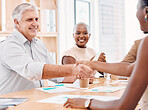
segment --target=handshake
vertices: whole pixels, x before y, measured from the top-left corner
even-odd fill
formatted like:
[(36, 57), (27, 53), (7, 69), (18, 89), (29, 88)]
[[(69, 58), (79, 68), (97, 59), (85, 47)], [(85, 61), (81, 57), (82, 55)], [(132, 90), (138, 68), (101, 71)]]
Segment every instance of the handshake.
[[(94, 57), (89, 61), (77, 61), (73, 68), (72, 73), (74, 77), (75, 75), (77, 79), (78, 79), (93, 78), (91, 77), (95, 75), (95, 73), (93, 69), (93, 63), (92, 65), (93, 61), (92, 61)], [(98, 59), (96, 60), (102, 62), (106, 62), (106, 58), (104, 53), (101, 53)]]

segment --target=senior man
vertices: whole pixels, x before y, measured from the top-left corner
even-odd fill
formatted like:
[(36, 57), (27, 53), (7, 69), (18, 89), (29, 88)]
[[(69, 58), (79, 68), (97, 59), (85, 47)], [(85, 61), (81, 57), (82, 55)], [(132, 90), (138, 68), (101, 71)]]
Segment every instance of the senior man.
[(14, 28), (15, 28), (11, 35), (4, 41), (0, 43), (0, 77), (0, 94), (4, 94), (12, 92), (17, 91), (35, 88), (37, 87), (41, 87), (42, 85), (41, 79), (47, 79), (61, 77), (74, 76), (78, 76), (82, 78), (86, 77), (90, 77), (91, 73), (93, 73), (93, 70), (87, 66), (82, 64), (74, 65), (55, 65), (51, 64), (51, 59), (50, 55), (47, 50), (47, 49), (42, 41), (35, 37), (37, 35), (39, 27), (39, 21), (38, 12), (36, 6), (33, 5), (28, 3), (22, 3), (15, 8), (12, 14), (13, 19), (14, 23)]

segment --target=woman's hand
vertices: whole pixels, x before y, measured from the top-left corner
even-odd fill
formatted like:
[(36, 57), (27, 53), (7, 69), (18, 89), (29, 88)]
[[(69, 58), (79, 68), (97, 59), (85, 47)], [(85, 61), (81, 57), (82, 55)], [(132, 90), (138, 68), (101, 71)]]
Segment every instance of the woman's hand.
[(91, 66), (91, 61), (77, 61), (76, 64), (83, 64), (88, 66), (93, 69)]
[(97, 61), (106, 62), (106, 58), (105, 53), (102, 52), (99, 57)]
[(89, 99), (79, 98), (68, 98), (65, 104), (63, 105), (67, 108), (76, 108), (85, 109), (86, 107), (85, 106), (85, 102)]

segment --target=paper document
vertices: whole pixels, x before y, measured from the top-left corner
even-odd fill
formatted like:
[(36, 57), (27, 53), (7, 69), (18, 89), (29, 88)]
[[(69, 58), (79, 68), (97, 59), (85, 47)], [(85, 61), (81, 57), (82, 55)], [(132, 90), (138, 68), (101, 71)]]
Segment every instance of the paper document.
[(22, 103), (28, 100), (27, 98), (0, 98), (0, 106), (14, 106)]
[(78, 79), (72, 84), (68, 84), (64, 86), (69, 87), (70, 87), (82, 89), (89, 89), (87, 88), (80, 88), (79, 79)]
[(79, 79), (78, 79), (72, 84), (64, 83), (53, 85), (56, 86), (60, 86), (69, 87), (76, 88), (80, 88), (79, 83)]
[(92, 98), (97, 100), (106, 101), (115, 100), (120, 98), (121, 97), (116, 97), (104, 96), (100, 96), (86, 95), (71, 95), (63, 94), (65, 95), (60, 95), (53, 97), (41, 100), (40, 100), (36, 102), (47, 103), (51, 103), (64, 104), (67, 100), (69, 98), (81, 98), (92, 99)]
[[(98, 61), (100, 54), (101, 53), (97, 53), (93, 59), (92, 61)], [(103, 75), (99, 73), (99, 72), (95, 70), (95, 74), (96, 72), (95, 77), (95, 78), (99, 78), (100, 76), (104, 76)]]
[(84, 91), (87, 92), (113, 92), (117, 91), (121, 89), (124, 89), (126, 87), (119, 87), (105, 86), (100, 86), (95, 88), (94, 88)]
[(54, 93), (67, 92), (76, 91), (78, 90), (74, 89), (63, 87), (48, 87), (44, 88), (36, 88), (39, 90), (49, 93)]
[(109, 84), (120, 85), (127, 85), (128, 84), (128, 80), (118, 80), (112, 83)]
[(79, 83), (79, 79), (77, 79), (73, 84), (68, 86), (69, 87), (80, 88)]
[(93, 61), (97, 61), (99, 59), (100, 53), (97, 53), (93, 59), (91, 60)]
[[(54, 85), (57, 86), (61, 86), (70, 87), (82, 89), (89, 89), (87, 88), (80, 88), (79, 79), (78, 79), (72, 84), (65, 83)], [(99, 83), (101, 83), (97, 81), (96, 83), (94, 80), (93, 84)], [(90, 85), (90, 84), (89, 83), (89, 85)]]

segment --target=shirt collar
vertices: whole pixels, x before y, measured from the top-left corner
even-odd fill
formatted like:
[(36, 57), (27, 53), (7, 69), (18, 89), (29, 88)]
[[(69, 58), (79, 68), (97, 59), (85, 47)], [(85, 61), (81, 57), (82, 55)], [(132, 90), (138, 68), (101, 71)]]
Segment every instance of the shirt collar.
[[(23, 35), (17, 30), (15, 28), (13, 34), (15, 34), (16, 38), (23, 44), (26, 42), (30, 42), (23, 36), (25, 35)], [(35, 38), (32, 38), (31, 42), (36, 42), (37, 40), (37, 38), (33, 37)]]

